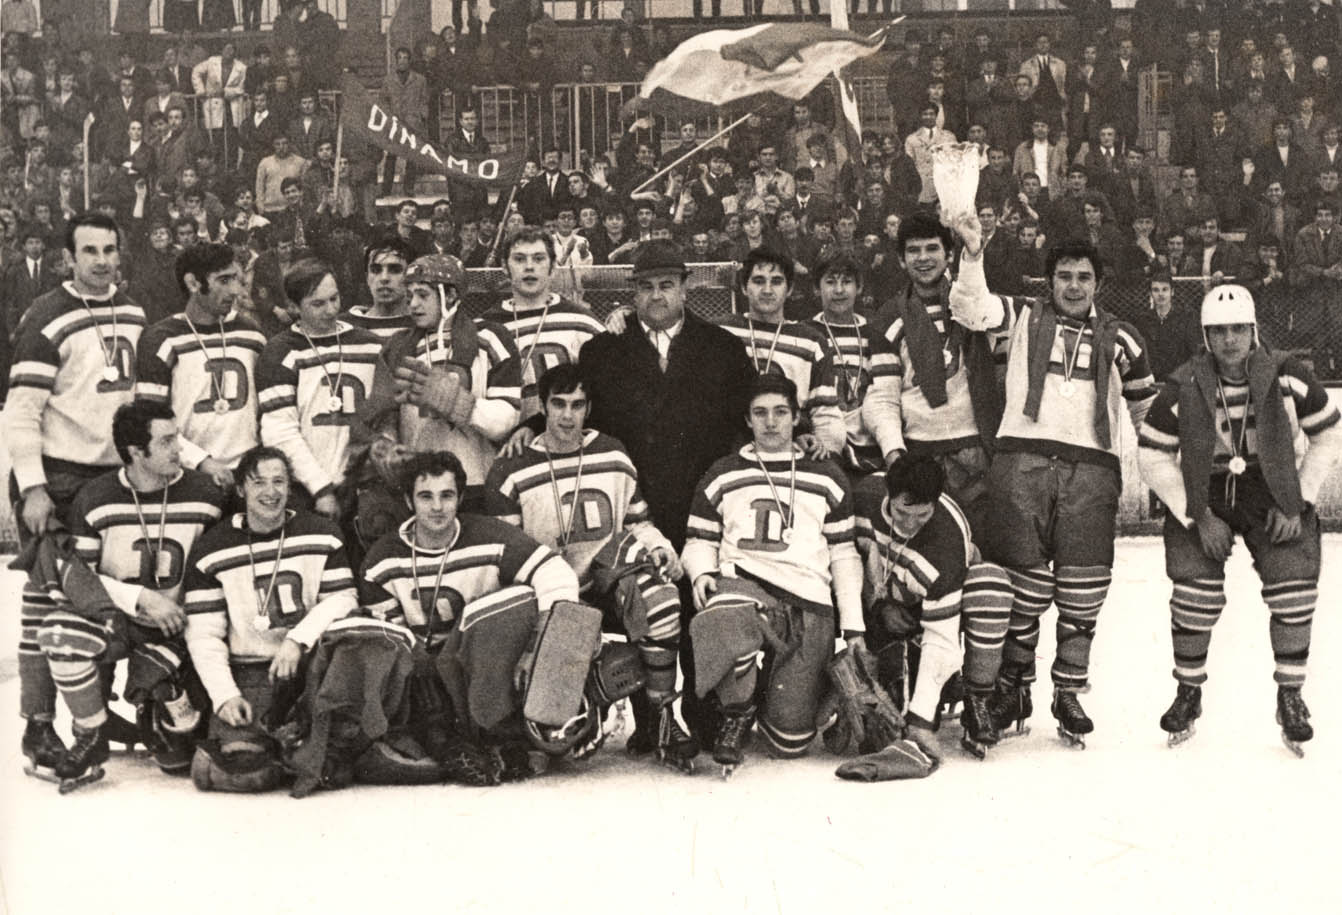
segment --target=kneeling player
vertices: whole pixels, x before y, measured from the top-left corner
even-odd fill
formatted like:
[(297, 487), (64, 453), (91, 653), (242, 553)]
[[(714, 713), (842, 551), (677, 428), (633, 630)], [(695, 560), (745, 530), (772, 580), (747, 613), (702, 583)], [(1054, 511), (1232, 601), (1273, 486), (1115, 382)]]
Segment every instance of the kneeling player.
[(198, 748), (191, 769), (197, 788), (242, 791), (265, 790), (277, 784), (280, 765), (264, 726), (278, 690), (302, 692), (301, 665), (304, 655), (331, 624), (357, 608), (355, 587), (337, 525), (324, 517), (287, 508), (293, 478), (289, 461), (279, 449), (261, 446), (243, 455), (234, 474), (245, 510), (211, 528), (199, 538), (187, 564), (185, 591), (187, 647), (215, 711), (209, 733), (226, 765), (220, 765), (204, 747)]
[[(421, 640), (420, 674), (437, 700), (414, 709), (416, 730), (429, 753), (448, 765), (452, 777), (475, 785), (531, 774), (524, 731), (547, 752), (564, 753), (578, 745), (596, 719), (583, 693), (590, 661), (599, 647), (600, 613), (577, 604), (578, 578), (560, 556), (511, 525), (495, 519), (457, 511), (467, 480), (462, 463), (448, 451), (417, 454), (404, 466), (402, 479), (414, 516), (372, 545), (360, 575), (363, 604), (377, 617), (406, 624)], [(554, 672), (566, 664), (570, 679)]]
[[(980, 560), (965, 513), (944, 491), (945, 475), (941, 462), (931, 456), (903, 456), (894, 461), (882, 484), (871, 478), (856, 491), (858, 546), (865, 562), (867, 591), (870, 595), (866, 641), (881, 662), (906, 640), (921, 639), (918, 668), (905, 713), (909, 738), (930, 756), (936, 757), (935, 732), (942, 687), (961, 667), (961, 640), (964, 636), (964, 673), (967, 689), (961, 722), (965, 730), (963, 746), (981, 759), (999, 737), (988, 710), (1013, 600), (1010, 580), (1002, 568)], [(905, 755), (900, 750), (892, 754), (873, 753), (839, 767), (840, 776), (871, 781), (889, 777), (889, 763)]]
[[(1168, 508), (1163, 528), (1167, 571), (1173, 583), (1171, 611), (1177, 697), (1160, 722), (1172, 746), (1188, 738), (1201, 711), (1201, 693), (1212, 629), (1225, 605), (1224, 566), (1237, 533), (1251, 552), (1271, 618), (1269, 632), (1276, 663), (1277, 718), (1289, 749), (1303, 756), (1299, 744), (1314, 736), (1302, 696), (1320, 566), (1320, 528), (1313, 504), (1342, 447), (1340, 415), (1310, 371), (1296, 359), (1272, 353), (1258, 344), (1254, 301), (1247, 288), (1222, 284), (1204, 296), (1201, 317), (1207, 350), (1177, 369), (1140, 428), (1139, 455), (1143, 477)], [(1308, 438), (1308, 447), (1299, 461), (1295, 444)]]
[[(810, 460), (792, 440), (799, 412), (795, 386), (787, 378), (766, 374), (754, 380), (746, 419), (754, 441), (712, 465), (695, 490), (683, 559), (692, 580), (697, 614), (691, 628), (700, 697), (716, 689), (724, 717), (712, 753), (728, 772), (743, 761), (743, 745), (755, 717), (757, 692), (765, 694), (759, 728), (771, 754), (782, 758), (804, 755), (815, 735), (815, 719), (827, 661), (833, 656), (836, 597), (843, 633), (855, 641), (862, 635), (861, 563), (855, 548), (852, 497), (846, 477), (835, 464)], [(766, 641), (766, 683), (757, 685), (756, 655)], [(761, 610), (776, 621), (761, 627), (757, 621)]]
[(626, 746), (631, 755), (654, 754), (662, 762), (688, 772), (699, 746), (678, 724), (672, 705), (675, 698), (675, 670), (680, 631), (680, 599), (673, 582), (684, 574), (670, 541), (650, 522), (633, 464), (622, 445), (611, 437), (583, 427), (591, 407), (577, 366), (565, 363), (550, 370), (540, 378), (539, 395), (547, 428), (517, 457), (499, 459), (486, 482), (486, 507), (490, 514), (517, 525), (540, 542), (559, 550), (578, 575), (586, 598), (605, 612), (608, 623), (635, 643), (644, 669), (646, 702), (633, 701), (637, 729)]

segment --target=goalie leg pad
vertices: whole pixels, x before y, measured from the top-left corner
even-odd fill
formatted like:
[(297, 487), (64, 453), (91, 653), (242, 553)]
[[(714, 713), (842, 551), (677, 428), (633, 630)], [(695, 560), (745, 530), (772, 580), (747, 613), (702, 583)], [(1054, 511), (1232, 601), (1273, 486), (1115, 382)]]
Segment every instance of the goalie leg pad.
[(702, 699), (732, 676), (738, 664), (748, 658), (753, 671), (754, 657), (763, 644), (758, 602), (720, 589), (709, 600), (703, 610), (694, 616), (689, 625), (695, 668), (695, 693)]
[(578, 713), (590, 667), (600, 648), (602, 613), (595, 608), (571, 601), (556, 601), (536, 638), (536, 648), (528, 677), (523, 712), (526, 719), (537, 724), (552, 727), (564, 725)]

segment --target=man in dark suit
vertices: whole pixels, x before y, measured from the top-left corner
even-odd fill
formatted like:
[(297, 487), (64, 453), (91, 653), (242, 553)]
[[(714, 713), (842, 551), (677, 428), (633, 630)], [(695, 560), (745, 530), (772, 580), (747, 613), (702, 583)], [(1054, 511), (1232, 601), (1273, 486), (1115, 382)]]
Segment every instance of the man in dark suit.
[(10, 341), (14, 336), (20, 320), (34, 299), (59, 285), (60, 279), (46, 256), (44, 230), (34, 222), (21, 231), (22, 257), (14, 259), (0, 276), (0, 328), (3, 332), (0, 336), (0, 402), (3, 402), (7, 389), (11, 359)]
[(1260, 192), (1272, 181), (1280, 181), (1286, 193), (1287, 199), (1298, 205), (1304, 202), (1315, 170), (1307, 152), (1293, 140), (1291, 122), (1285, 117), (1278, 117), (1273, 124), (1274, 144), (1260, 151), (1253, 159), (1254, 170), (1253, 179), (1256, 189)]
[[(487, 156), (490, 151), (489, 143), (480, 130), (478, 111), (473, 108), (466, 108), (458, 111), (458, 124), (448, 138), (448, 152), (455, 156)], [(481, 185), (463, 181), (448, 179), (449, 194), (458, 217), (477, 214), (486, 206), (488, 197), (485, 188)]]
[(560, 169), (560, 151), (552, 146), (543, 152), (542, 159), (542, 172), (526, 184), (517, 194), (517, 204), (528, 225), (542, 226), (545, 215), (556, 210), (560, 204), (570, 202), (570, 193), (566, 176)]

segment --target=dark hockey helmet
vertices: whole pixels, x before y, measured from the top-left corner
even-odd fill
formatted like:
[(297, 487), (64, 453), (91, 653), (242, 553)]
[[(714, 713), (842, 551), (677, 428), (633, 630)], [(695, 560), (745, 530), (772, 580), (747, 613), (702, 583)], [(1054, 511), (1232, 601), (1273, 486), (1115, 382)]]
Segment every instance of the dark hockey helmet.
[(466, 284), (465, 272), (461, 262), (456, 256), (434, 254), (420, 257), (413, 261), (406, 270), (405, 279), (406, 284), (419, 283), (435, 286), (450, 286), (455, 288), (459, 294), (465, 290)]

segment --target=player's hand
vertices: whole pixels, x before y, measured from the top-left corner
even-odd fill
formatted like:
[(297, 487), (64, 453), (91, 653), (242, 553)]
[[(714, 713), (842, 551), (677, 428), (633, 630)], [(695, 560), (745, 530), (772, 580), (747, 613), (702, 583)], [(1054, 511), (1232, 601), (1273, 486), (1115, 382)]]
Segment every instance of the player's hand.
[(1302, 532), (1302, 523), (1299, 515), (1287, 515), (1276, 506), (1272, 506), (1267, 513), (1265, 528), (1272, 543), (1277, 544), (1289, 542), (1298, 538)]
[(684, 574), (683, 566), (674, 550), (664, 546), (659, 546), (650, 551), (650, 556), (665, 581), (678, 581)]
[(336, 519), (339, 513), (339, 505), (334, 493), (329, 492), (315, 499), (314, 506), (314, 511), (332, 520)]
[(796, 442), (803, 450), (808, 458), (815, 460), (824, 460), (829, 457), (830, 453), (826, 447), (814, 433), (806, 433), (796, 437)]
[(166, 635), (173, 636), (183, 632), (186, 622), (186, 614), (181, 605), (164, 595), (149, 588), (143, 588), (136, 603), (136, 609), (149, 624), (157, 628)]
[(846, 647), (853, 656), (864, 669), (874, 674), (877, 668), (877, 662), (867, 645), (864, 634), (859, 633), (845, 638)]
[(627, 327), (630, 318), (636, 312), (632, 305), (618, 305), (609, 313), (604, 323), (607, 331), (613, 334), (622, 334)]
[(513, 432), (500, 451), (499, 456), (508, 458), (520, 456), (530, 445), (537, 435), (532, 429), (523, 425)]
[(226, 702), (219, 708), (217, 715), (224, 723), (234, 727), (246, 727), (251, 725), (253, 720), (252, 708), (246, 699), (240, 695), (234, 697)]
[(210, 476), (215, 485), (226, 491), (234, 485), (234, 476), (232, 472), (225, 464), (211, 457), (207, 457), (198, 464), (197, 470)]
[(693, 583), (693, 596), (696, 609), (702, 611), (711, 595), (718, 591), (715, 577), (710, 573), (703, 573)]
[(32, 487), (23, 498), (22, 511), (22, 519), (27, 529), (36, 536), (40, 536), (46, 532), (49, 523), (54, 519), (55, 507), (45, 485)]
[(292, 639), (286, 638), (282, 643), (269, 668), (269, 679), (272, 684), (277, 680), (289, 680), (296, 676), (303, 653), (303, 647)]
[(1227, 523), (1207, 508), (1196, 524), (1204, 554), (1215, 561), (1224, 561), (1230, 554), (1233, 543), (1233, 534)]

